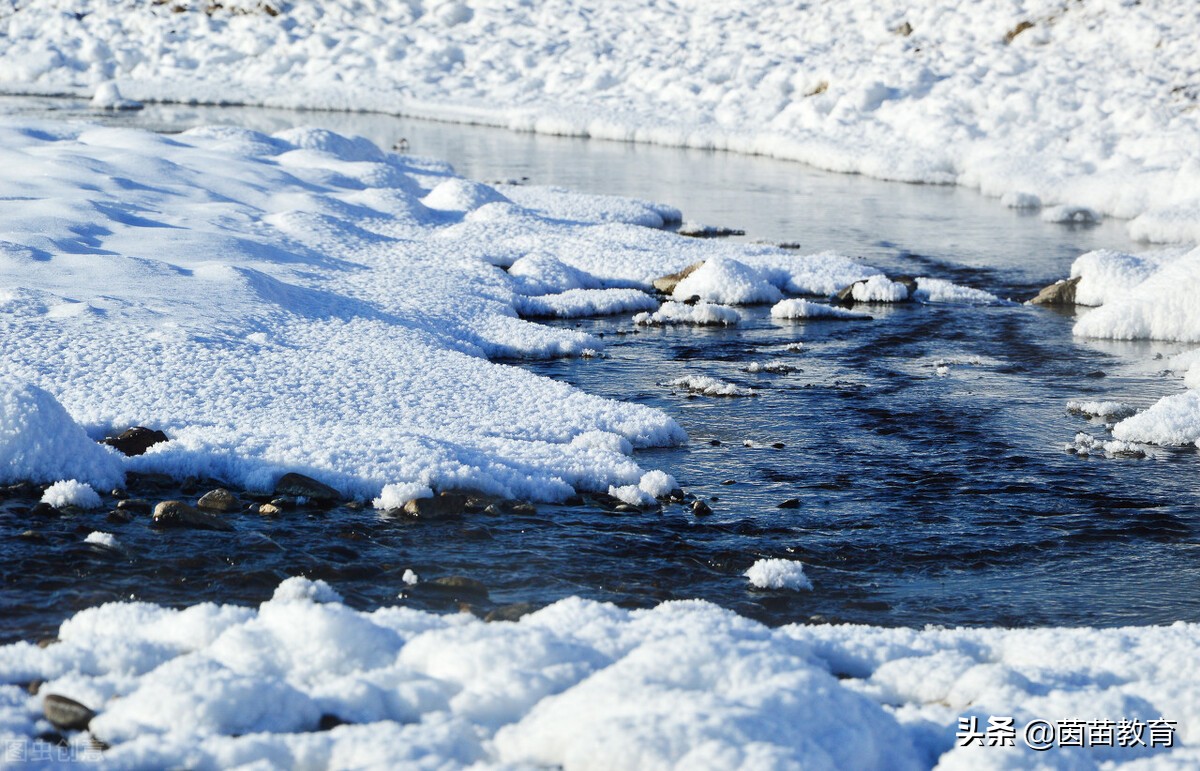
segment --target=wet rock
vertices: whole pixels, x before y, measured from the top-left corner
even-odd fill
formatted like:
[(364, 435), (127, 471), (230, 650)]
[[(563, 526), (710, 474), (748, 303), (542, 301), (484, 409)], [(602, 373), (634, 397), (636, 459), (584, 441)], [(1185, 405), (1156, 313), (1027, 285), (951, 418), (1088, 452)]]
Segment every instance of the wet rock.
[(205, 493), (197, 502), (197, 507), (201, 509), (225, 513), (234, 511), (238, 509), (240, 505), (238, 499), (230, 492), (224, 488), (218, 488)]
[(152, 504), (148, 500), (139, 498), (131, 499), (128, 498), (117, 502), (116, 507), (118, 510), (132, 513), (137, 513), (141, 514), (150, 513), (152, 509)]
[(55, 727), (62, 730), (85, 730), (96, 713), (84, 705), (72, 699), (56, 694), (49, 694), (44, 697), (43, 704), (43, 713), (47, 720)]
[(63, 512), (57, 508), (48, 503), (40, 502), (33, 506), (30, 512), (33, 516), (52, 517), (61, 516)]
[(771, 447), (775, 449), (784, 449), (786, 445), (782, 442), (776, 442), (771, 444)]
[(348, 724), (348, 722), (333, 714), (326, 713), (321, 716), (319, 720), (317, 730), (320, 731), (329, 731), (338, 726)]
[(341, 497), (340, 493), (331, 487), (304, 475), (292, 472), (286, 474), (276, 483), (273, 495), (277, 497), (281, 496), (302, 497), (315, 502), (324, 503), (337, 502)]
[(230, 531), (234, 529), (229, 523), (218, 517), (201, 511), (192, 507), (181, 501), (172, 500), (161, 502), (155, 506), (151, 525), (156, 527), (165, 528), (185, 528)]
[(109, 493), (112, 498), (119, 500), (122, 500), (128, 498), (128, 494), (126, 491), (119, 488), (115, 488)]
[(60, 642), (58, 638), (40, 638), (36, 643), (37, 647), (41, 649), (45, 649)]
[(484, 511), (491, 501), (478, 493), (458, 491), (443, 491), (431, 497), (414, 499), (406, 502), (402, 509), (403, 513), (408, 516), (421, 519), (441, 519), (458, 516), (469, 511)]
[(127, 456), (139, 456), (143, 454), (153, 445), (170, 441), (163, 431), (137, 426), (128, 429), (117, 436), (104, 439), (103, 443), (117, 450)]
[(736, 484), (736, 480), (730, 479), (728, 479), (721, 482), (721, 485), (726, 486), (732, 485)]
[(790, 498), (778, 504), (777, 508), (784, 509), (799, 509), (801, 504), (798, 498)]
[(1081, 277), (1075, 277), (1063, 281), (1059, 281), (1044, 288), (1029, 302), (1033, 304), (1046, 305), (1075, 305), (1077, 287)]
[(10, 485), (4, 488), (4, 493), (5, 497), (20, 498), (36, 497), (40, 496), (41, 492), (39, 488), (28, 481), (24, 481), (16, 484)]
[(721, 441), (717, 439), (713, 439), (708, 442), (712, 446), (721, 446)]
[(129, 486), (140, 488), (154, 487), (159, 488), (173, 488), (175, 485), (175, 480), (171, 477), (167, 475), (158, 473), (150, 473), (128, 472), (126, 476), (126, 480)]
[(636, 512), (640, 511), (640, 507), (625, 503), (621, 503), (614, 506), (614, 511), (625, 513), (632, 512)]
[(735, 236), (745, 236), (745, 230), (719, 226), (713, 226), (696, 223), (685, 223), (676, 230), (677, 234), (682, 236), (696, 238), (725, 238)]
[(516, 622), (522, 617), (539, 609), (538, 606), (531, 603), (515, 603), (496, 608), (489, 612), (484, 618), (485, 622), (496, 622), (501, 621)]
[(283, 513), (283, 509), (271, 503), (258, 505), (257, 513), (264, 516), (278, 516)]
[(127, 524), (132, 521), (133, 517), (128, 512), (121, 510), (112, 510), (106, 516), (106, 521), (115, 524)]
[(425, 583), (426, 586), (450, 591), (462, 595), (483, 598), (488, 597), (488, 589), (483, 583), (477, 580), (461, 576), (444, 576)]
[(271, 500), (269, 503), (284, 511), (288, 511), (292, 510), (298, 506), (298, 500), (294, 498), (286, 496), (282, 496)]
[(708, 504), (701, 500), (695, 500), (692, 505), (692, 513), (696, 516), (706, 516), (713, 513), (711, 508)]
[(45, 536), (34, 530), (26, 530), (19, 534), (17, 537), (23, 540), (34, 542), (45, 542), (46, 540)]
[(700, 261), (689, 266), (678, 272), (661, 277), (653, 281), (653, 287), (658, 291), (664, 294), (671, 294), (674, 290), (677, 284), (703, 265), (705, 261)]

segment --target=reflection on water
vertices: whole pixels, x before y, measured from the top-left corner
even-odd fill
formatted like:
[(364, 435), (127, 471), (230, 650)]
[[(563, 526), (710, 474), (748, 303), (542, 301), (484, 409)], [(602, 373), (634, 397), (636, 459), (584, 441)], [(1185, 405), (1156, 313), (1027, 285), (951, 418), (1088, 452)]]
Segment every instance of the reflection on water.
[[(453, 610), (466, 601), (478, 613), (512, 602), (545, 603), (574, 594), (635, 606), (698, 596), (776, 624), (817, 619), (885, 624), (1104, 625), (1200, 620), (1200, 479), (1196, 449), (1155, 452), (1149, 459), (1080, 458), (1063, 451), (1078, 430), (1104, 436), (1105, 427), (1064, 411), (1069, 398), (1117, 399), (1142, 407), (1180, 388), (1178, 378), (1135, 366), (1181, 347), (1157, 343), (1101, 343), (1071, 338), (1072, 313), (1020, 306), (912, 305), (872, 308), (873, 323), (778, 323), (756, 308), (739, 329), (634, 329), (628, 317), (559, 323), (603, 335), (610, 344), (604, 358), (525, 363), (529, 368), (594, 393), (653, 405), (675, 416), (692, 437), (688, 446), (640, 452), (642, 466), (667, 469), (689, 492), (710, 502), (714, 514), (699, 519), (678, 503), (654, 511), (618, 512), (600, 502), (432, 522), (389, 521), (368, 510), (300, 511), (275, 519), (236, 515), (237, 533), (154, 532), (139, 518), (121, 524), (102, 512), (40, 520), (20, 496), (1, 501), (4, 640), (45, 632), (80, 607), (130, 596), (170, 604), (263, 601), (283, 577), (300, 573), (330, 581), (357, 607), (403, 602), (428, 609)], [(894, 270), (945, 278), (1016, 298), (1065, 273), (1075, 255), (1092, 247), (1129, 248), (1119, 223), (1073, 230), (1001, 208), (996, 202), (957, 188), (901, 185), (816, 172), (795, 164), (733, 155), (535, 136), (369, 115), (153, 106), (140, 113), (104, 119), (166, 129), (219, 121), (272, 130), (302, 123), (364, 134), (386, 147), (403, 135), (413, 152), (447, 158), (471, 177), (530, 181), (669, 201), (691, 219), (745, 228), (751, 237), (801, 242), (807, 252), (833, 248)], [(814, 592), (753, 592), (741, 574), (760, 556), (803, 560)], [(697, 398), (659, 384), (686, 374), (710, 375), (758, 390), (748, 399)], [(427, 578), (464, 574), (488, 585), (490, 595), (462, 597), (400, 579), (408, 568)], [(58, 100), (8, 100), (7, 109), (60, 117), (86, 113), (86, 105)], [(118, 551), (81, 542), (92, 529), (113, 532), (123, 545)], [(788, 364), (787, 372), (747, 372), (750, 362)], [(173, 498), (179, 489), (150, 490), (147, 495)], [(777, 507), (793, 497), (799, 508)]]

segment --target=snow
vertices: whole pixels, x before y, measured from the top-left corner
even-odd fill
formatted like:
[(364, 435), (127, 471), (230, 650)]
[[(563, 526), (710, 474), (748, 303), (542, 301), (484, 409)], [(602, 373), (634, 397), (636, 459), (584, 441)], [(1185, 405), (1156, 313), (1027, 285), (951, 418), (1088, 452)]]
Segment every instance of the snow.
[(687, 375), (666, 382), (662, 385), (686, 389), (691, 392), (708, 396), (741, 397), (755, 396), (756, 392), (752, 389), (741, 386), (709, 376), (695, 375)]
[(57, 482), (49, 486), (42, 496), (41, 501), (57, 508), (71, 506), (82, 509), (98, 509), (102, 504), (100, 497), (91, 486), (81, 483), (74, 479)]
[(728, 305), (742, 305), (777, 302), (783, 294), (755, 268), (730, 258), (716, 257), (709, 260), (678, 283), (671, 296), (676, 300), (682, 301), (697, 297), (706, 302)]
[(1077, 291), (1081, 303), (1102, 305), (1078, 319), (1073, 331), (1078, 336), (1117, 339), (1156, 339), (1186, 342), (1200, 342), (1200, 272), (1200, 248), (1188, 250), (1171, 250), (1137, 256), (1113, 252), (1091, 252), (1081, 256), (1072, 267), (1072, 276), (1081, 276)]
[(108, 80), (98, 85), (90, 103), (93, 108), (109, 110), (135, 110), (140, 109), (144, 106), (139, 102), (123, 98), (116, 83)]
[(1149, 408), (1116, 424), (1113, 429), (1113, 435), (1116, 439), (1129, 442), (1140, 442), (1166, 446), (1178, 446), (1191, 444), (1200, 447), (1200, 390), (1191, 389), (1182, 393), (1164, 397)]
[(908, 289), (903, 284), (891, 281), (885, 275), (874, 275), (860, 283), (853, 284), (851, 288), (851, 297), (858, 302), (899, 302), (908, 299), (909, 295)]
[(1041, 219), (1045, 222), (1067, 224), (1091, 224), (1099, 222), (1102, 217), (1095, 211), (1087, 207), (1071, 205), (1059, 205), (1042, 210)]
[[(525, 4), (431, 0), (332, 0), (320, 4), (251, 2), (135, 4), (79, 0), (64, 13), (58, 0), (30, 0), (13, 5), (0, 22), (0, 81), (7, 91), (92, 96), (104, 83), (118, 83), (121, 94), (137, 99), (368, 110), (506, 127), (518, 130), (739, 151), (802, 161), (822, 168), (916, 182), (963, 184), (1024, 208), (1040, 203), (1070, 220), (1085, 209), (1106, 217), (1132, 218), (1129, 231), (1140, 239), (1200, 242), (1200, 114), (1193, 78), (1200, 55), (1195, 4), (1047, 0), (911, 3), (893, 0), (792, 4), (753, 0), (732, 10), (688, 0), (680, 6), (618, 0), (598, 6), (570, 0)], [(478, 203), (464, 186), (445, 191), (455, 206)]]
[(921, 302), (977, 304), (990, 305), (1007, 303), (989, 292), (956, 284), (946, 280), (927, 277), (916, 278), (917, 288), (913, 298)]
[(660, 303), (646, 292), (636, 289), (609, 288), (605, 289), (571, 289), (561, 293), (519, 298), (516, 303), (517, 310), (525, 317), (550, 317), (569, 318), (617, 314), (656, 310)]
[(688, 324), (706, 326), (731, 326), (740, 323), (741, 315), (734, 309), (727, 306), (702, 302), (692, 305), (676, 302), (665, 302), (654, 313), (644, 312), (636, 314), (633, 319), (635, 324), (648, 326), (661, 325)]
[[(81, 610), (62, 624), (56, 645), (11, 644), (0, 648), (0, 683), (44, 680), (37, 696), (7, 685), (0, 703), (0, 741), (20, 741), (47, 729), (37, 715), (44, 694), (66, 695), (99, 711), (90, 730), (109, 744), (104, 765), (115, 769), (165, 767), (185, 761), (188, 767), (457, 767), (478, 762), (491, 767), (772, 767), (836, 768), (1021, 767), (1039, 762), (1075, 767), (1097, 762), (1157, 761), (1181, 768), (1194, 763), (1200, 674), (1186, 663), (1200, 660), (1200, 626), (1190, 623), (1122, 629), (914, 629), (840, 625), (793, 625), (772, 629), (702, 601), (677, 601), (638, 611), (571, 597), (509, 623), (485, 623), (468, 614), (437, 615), (396, 606), (363, 613), (342, 605), (333, 586), (293, 577), (257, 609), (205, 603), (178, 610), (131, 601)], [(954, 735), (962, 715), (1012, 715), (1019, 728), (1032, 719), (1100, 718), (1178, 721), (1174, 748), (1060, 751), (1040, 756), (1023, 747), (956, 747)], [(347, 724), (317, 732), (321, 715), (335, 715)]]
[(667, 496), (680, 488), (674, 477), (660, 470), (652, 470), (643, 475), (638, 485), (643, 490), (655, 498)]
[(1136, 412), (1136, 408), (1122, 402), (1107, 400), (1103, 401), (1091, 400), (1069, 400), (1066, 406), (1068, 411), (1075, 412), (1090, 416), (1105, 418), (1120, 418), (1127, 417)]
[(402, 575), (402, 581), (407, 585), (411, 586), (419, 583), (419, 577), (412, 569), (406, 569)]
[(770, 311), (771, 317), (777, 319), (830, 319), (871, 320), (872, 317), (867, 314), (825, 304), (813, 302), (803, 299), (789, 299), (781, 301), (773, 306)]
[(100, 531), (93, 531), (85, 537), (84, 542), (103, 546), (111, 548), (118, 548), (119, 544), (118, 540), (112, 534)]
[(755, 562), (744, 574), (752, 586), (763, 589), (813, 590), (812, 581), (804, 574), (802, 563), (793, 560), (773, 558), (764, 558)]
[[(6, 378), (0, 380), (0, 482), (10, 483), (26, 480), (36, 482), (54, 482), (67, 478), (107, 489), (122, 485), (124, 477), (120, 456), (114, 451), (91, 440), (81, 426), (77, 424), (53, 395), (35, 385), (14, 383), (11, 379), (13, 369), (11, 364)], [(9, 330), (0, 322), (10, 352), (8, 362), (15, 364), (18, 360), (16, 350), (21, 342), (9, 339)], [(39, 352), (38, 360), (53, 347)]]
[(626, 504), (634, 506), (652, 506), (655, 502), (655, 497), (643, 489), (638, 485), (624, 485), (622, 486), (610, 486), (608, 490), (608, 494)]
[[(480, 184), (457, 178), (443, 163), (383, 153), (368, 141), (308, 128), (268, 135), (232, 128), (201, 128), (170, 137), (123, 129), (10, 122), (0, 124), (0, 159), (11, 172), (0, 181), (0, 281), (7, 299), (0, 329), (7, 345), (0, 399), (0, 476), (5, 481), (75, 479), (101, 490), (121, 486), (125, 469), (219, 478), (244, 488), (269, 490), (282, 472), (297, 471), (389, 508), (434, 490), (470, 487), (513, 498), (559, 500), (579, 491), (637, 484), (645, 472), (629, 455), (634, 448), (683, 442), (686, 436), (672, 418), (652, 408), (602, 399), (487, 358), (596, 355), (603, 342), (580, 332), (535, 325), (517, 316), (534, 304), (559, 315), (654, 307), (645, 291), (654, 278), (701, 260), (732, 256), (792, 259), (775, 248), (704, 242), (614, 220), (587, 223), (538, 214)], [(128, 459), (93, 441), (134, 424), (164, 429), (173, 440)], [(576, 207), (567, 192), (540, 190), (543, 209), (603, 208), (615, 217), (617, 199), (592, 196)], [(678, 305), (695, 319), (737, 321), (732, 308)], [(603, 447), (571, 440), (592, 431), (619, 439)]]

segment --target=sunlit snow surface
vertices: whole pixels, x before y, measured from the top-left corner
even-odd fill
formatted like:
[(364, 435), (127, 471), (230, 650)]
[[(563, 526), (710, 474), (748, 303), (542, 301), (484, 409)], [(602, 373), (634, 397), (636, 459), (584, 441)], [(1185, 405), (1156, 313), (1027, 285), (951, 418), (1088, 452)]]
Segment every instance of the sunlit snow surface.
[(967, 184), (1022, 208), (1046, 204), (1048, 219), (1072, 224), (1097, 215), (1136, 218), (1129, 229), (1137, 239), (1200, 241), (1200, 88), (1193, 77), (1200, 66), (1200, 13), (1193, 2), (986, 0), (970, 3), (857, 0), (781, 4), (762, 0), (725, 7), (693, 0), (674, 5), (625, 0), (600, 4), (566, 0), (528, 4), (416, 0), (298, 2), (146, 3), (82, 0), (65, 12), (58, 0), (29, 0), (0, 16), (0, 80), (10, 89), (43, 93), (105, 94), (114, 80), (124, 98), (383, 111), (536, 131), (759, 153), (887, 179)]
[[(68, 696), (98, 709), (90, 730), (113, 746), (103, 754), (108, 768), (227, 768), (255, 763), (274, 768), (424, 768), (531, 765), (570, 768), (922, 768), (1019, 768), (1036, 761), (1059, 766), (1155, 758), (1184, 766), (1200, 759), (1185, 743), (1193, 741), (1200, 697), (1200, 678), (1191, 663), (1200, 658), (1200, 629), (1193, 625), (1102, 630), (916, 630), (850, 626), (786, 626), (774, 630), (702, 601), (673, 602), (635, 612), (572, 597), (514, 622), (485, 623), (467, 614), (436, 615), (395, 606), (366, 613), (347, 608), (329, 585), (292, 577), (258, 608), (201, 604), (180, 611), (142, 603), (113, 603), (81, 612), (63, 624), (59, 643), (43, 648), (23, 643), (0, 648), (0, 680), (45, 679), (40, 692)], [(1019, 726), (1032, 719), (1085, 719), (1111, 715), (1150, 720), (1166, 715), (1181, 726), (1175, 748), (1058, 749), (1042, 756), (1024, 747), (954, 747), (959, 715), (1012, 715)], [(0, 687), (0, 738), (15, 739), (48, 727), (33, 712), (40, 700), (15, 686)], [(322, 716), (333, 716), (347, 723), (319, 732)]]
[[(223, 478), (246, 488), (267, 489), (284, 470), (309, 473), (354, 496), (377, 497), (385, 485), (479, 488), (510, 497), (558, 500), (577, 490), (637, 484), (643, 472), (620, 448), (571, 442), (583, 432), (606, 431), (636, 447), (677, 443), (686, 437), (673, 419), (653, 409), (601, 399), (485, 357), (591, 355), (603, 341), (523, 321), (517, 312), (566, 316), (656, 308), (649, 282), (700, 260), (709, 260), (695, 275), (709, 293), (742, 302), (777, 299), (784, 290), (828, 290), (873, 271), (840, 255), (795, 255), (771, 247), (698, 241), (619, 219), (658, 225), (675, 211), (644, 202), (532, 187), (515, 196), (538, 210), (515, 203), (494, 188), (457, 177), (444, 164), (383, 153), (369, 142), (315, 129), (292, 129), (272, 136), (231, 128), (199, 128), (172, 138), (126, 129), (11, 122), (0, 127), (5, 205), (0, 242), (6, 410), (0, 421), (5, 479), (51, 482), (71, 478), (108, 488), (119, 482), (120, 467)], [(134, 425), (153, 425), (172, 438), (131, 462), (89, 442), (74, 422), (96, 435)], [(674, 309), (725, 314), (702, 322), (737, 320), (732, 308), (667, 304), (654, 317)]]

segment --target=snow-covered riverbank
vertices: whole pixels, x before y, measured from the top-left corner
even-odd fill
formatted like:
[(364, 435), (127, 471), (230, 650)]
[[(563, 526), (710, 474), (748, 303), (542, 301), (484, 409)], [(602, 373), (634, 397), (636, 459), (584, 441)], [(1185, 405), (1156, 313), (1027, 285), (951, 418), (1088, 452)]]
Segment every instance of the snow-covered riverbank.
[(1154, 241), (1200, 241), (1200, 35), (1200, 7), (1193, 3), (1138, 3), (1125, 0), (989, 0), (973, 3), (832, 2), (781, 5), (761, 0), (729, 9), (702, 2), (650, 3), (627, 0), (592, 6), (569, 0), (532, 4), (454, 0), (296, 3), (273, 0), (143, 3), (114, 0), (31, 0), (0, 10), (0, 85), (9, 92), (101, 94), (103, 104), (115, 104), (116, 94), (101, 84), (114, 80), (125, 98), (369, 110), (538, 131), (759, 153), (889, 179), (970, 185), (1016, 206), (1062, 204), (1129, 219), (1133, 236)]
[[(682, 442), (687, 437), (671, 417), (643, 406), (601, 399), (487, 358), (591, 355), (604, 341), (522, 320), (517, 310), (547, 315), (627, 311), (658, 305), (647, 291), (655, 278), (706, 259), (695, 289), (719, 302), (791, 292), (828, 293), (876, 271), (837, 254), (802, 255), (772, 247), (688, 239), (657, 228), (680, 213), (662, 205), (547, 188), (484, 185), (456, 177), (445, 164), (384, 153), (366, 141), (301, 128), (271, 136), (233, 128), (197, 129), (175, 137), (81, 125), (12, 123), (2, 126), (5, 207), (0, 226), (0, 335), (6, 346), (1, 480), (51, 482), (71, 478), (109, 488), (126, 469), (221, 478), (241, 487), (269, 490), (284, 471), (304, 471), (352, 496), (377, 497), (389, 508), (435, 488), (471, 488), (510, 498), (561, 500), (574, 492), (642, 484), (642, 495), (668, 493), (629, 457), (633, 448)], [(131, 460), (87, 440), (142, 424), (166, 431), (172, 439)]]
[[(0, 682), (40, 682), (37, 696), (16, 685), (0, 686), (0, 739), (26, 754), (39, 751), (27, 738), (50, 726), (38, 713), (46, 695), (66, 696), (96, 711), (89, 731), (107, 743), (104, 768), (439, 768), (472, 767), (836, 769), (997, 768), (1053, 767), (1097, 768), (1137, 761), (1178, 769), (1200, 762), (1194, 744), (1200, 698), (1200, 629), (1193, 625), (1102, 630), (913, 630), (847, 626), (789, 626), (773, 630), (704, 602), (677, 602), (635, 612), (577, 599), (564, 600), (516, 622), (484, 623), (468, 614), (435, 615), (394, 606), (364, 614), (345, 607), (330, 586), (293, 577), (259, 608), (202, 604), (178, 611), (141, 603), (113, 603), (81, 612), (63, 625), (59, 642), (45, 647), (24, 643), (0, 648)], [(1026, 726), (1040, 718), (1056, 728), (1047, 751), (1030, 750)], [(83, 757), (90, 746), (85, 735), (61, 757)], [(1077, 746), (1057, 721), (1076, 721), (1080, 738)], [(991, 717), (1011, 719), (1008, 738), (989, 721)]]

